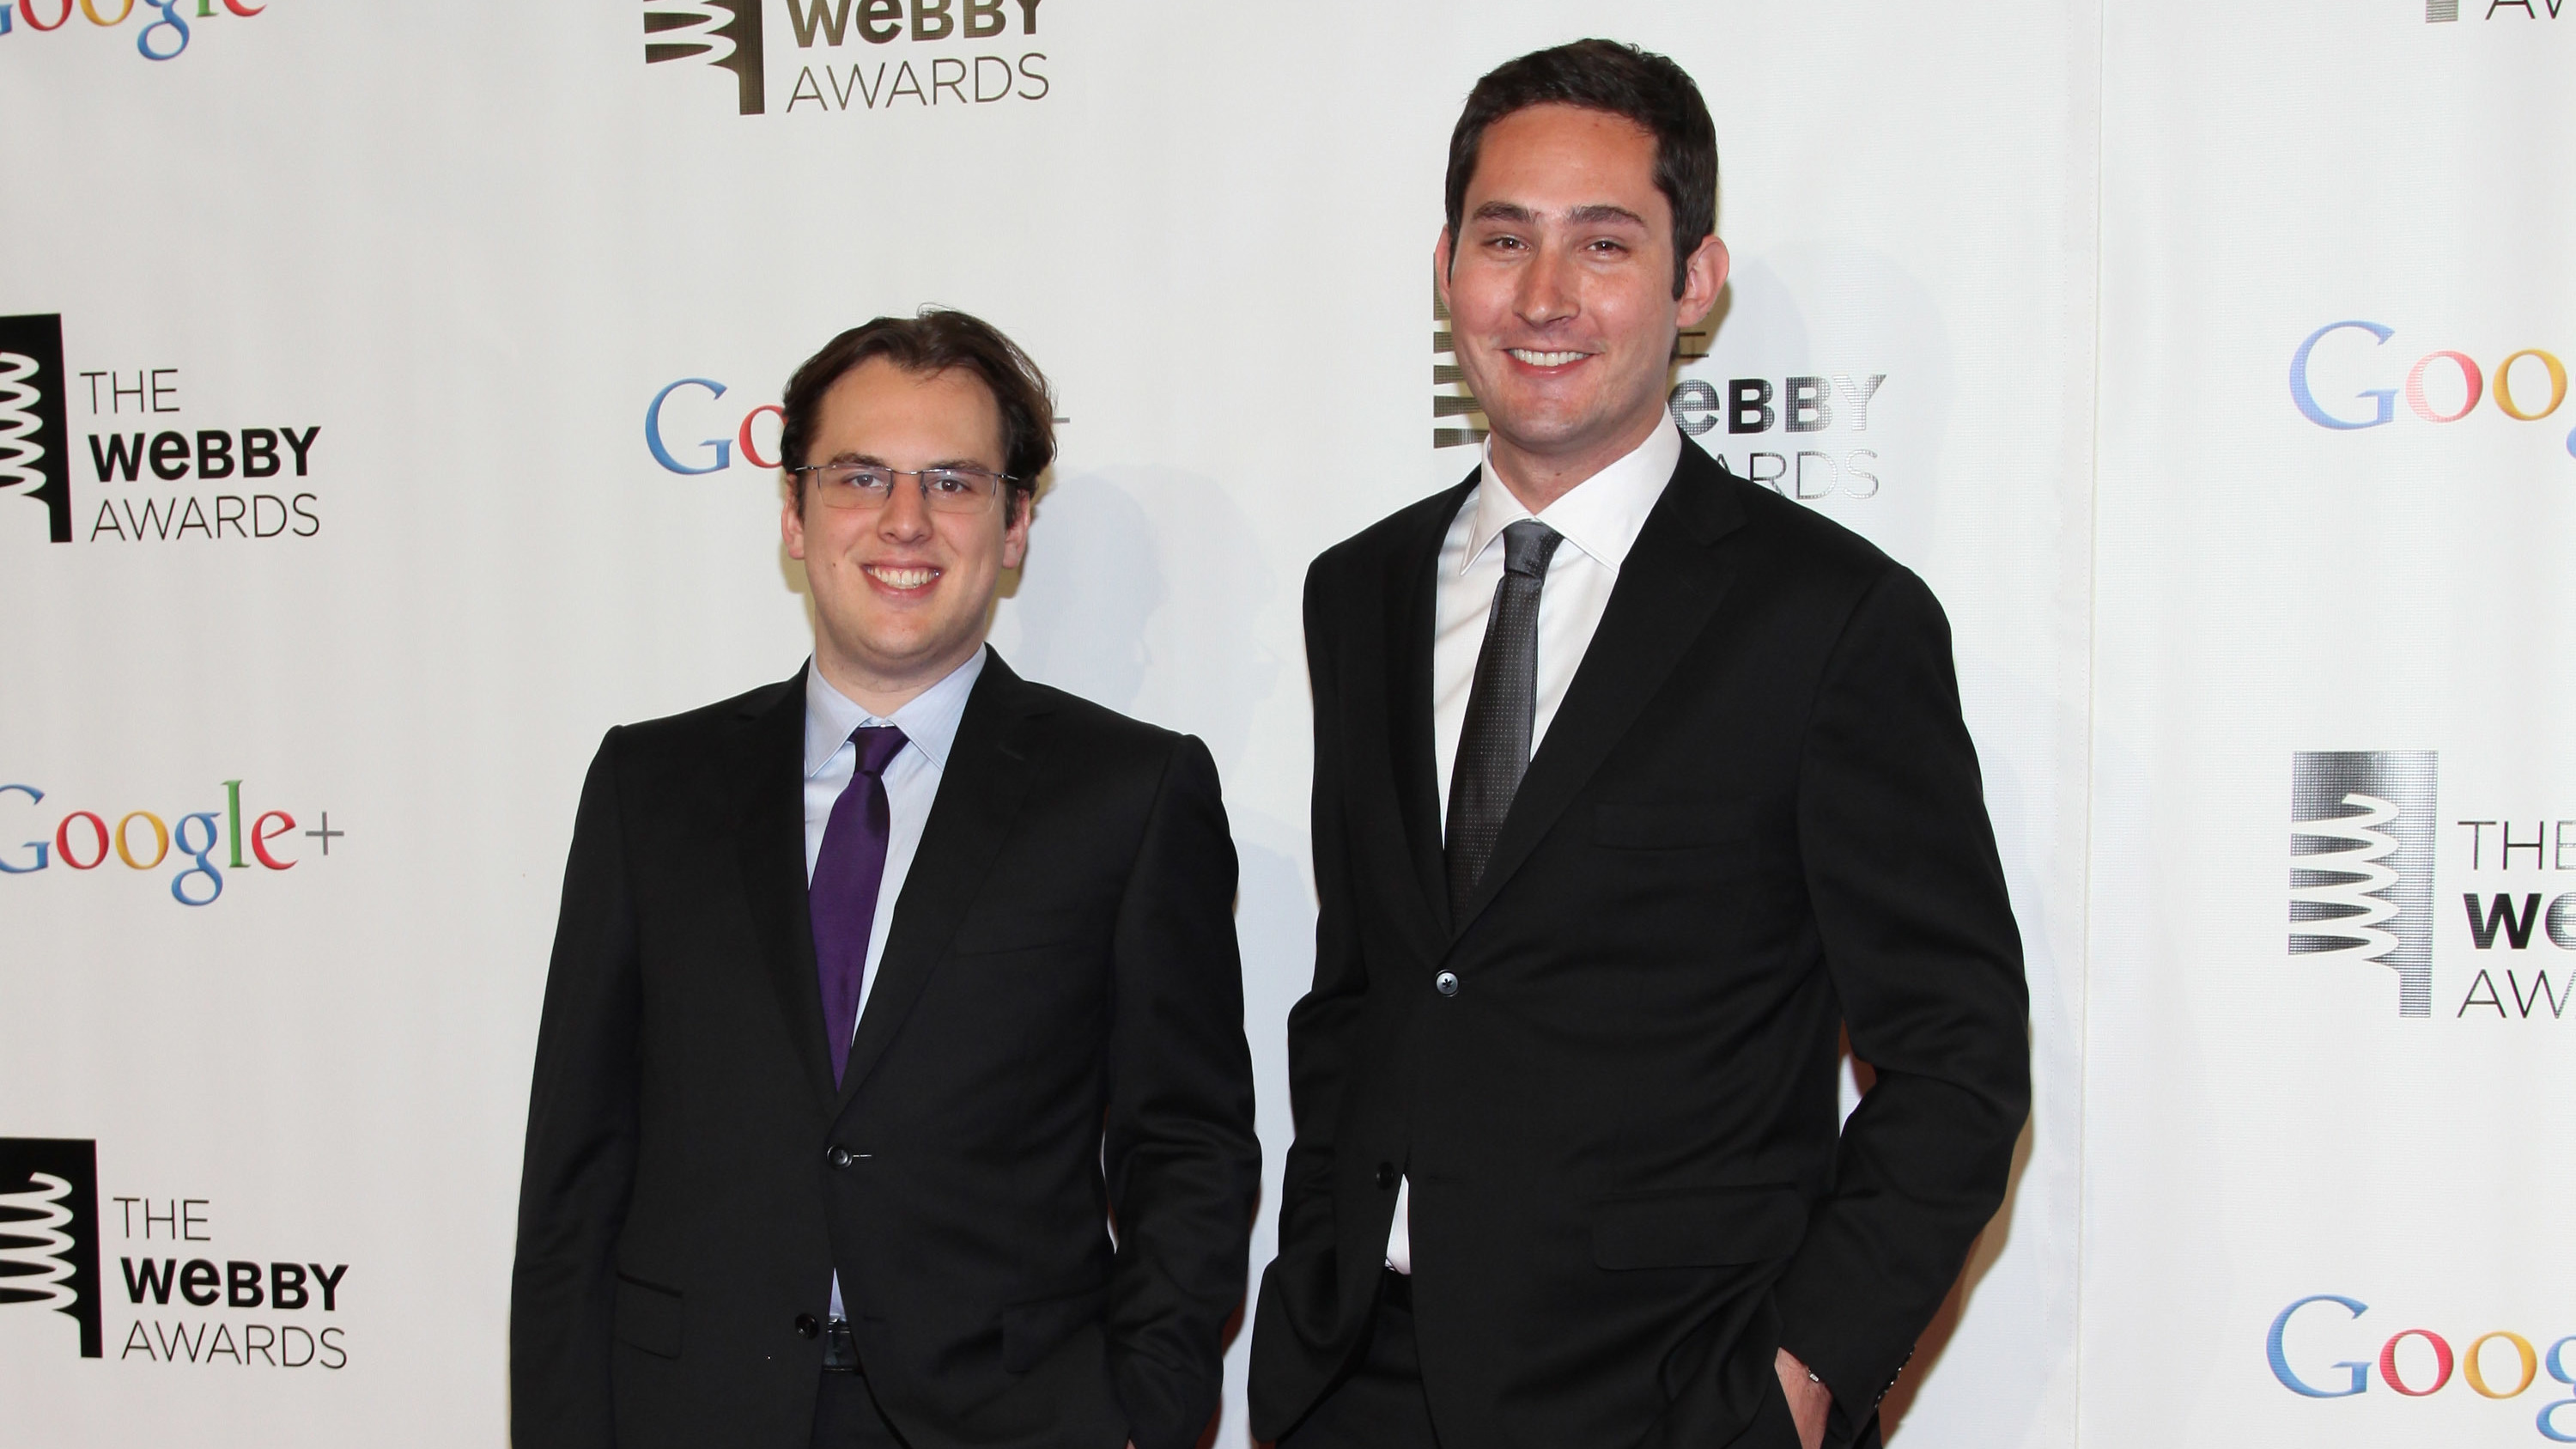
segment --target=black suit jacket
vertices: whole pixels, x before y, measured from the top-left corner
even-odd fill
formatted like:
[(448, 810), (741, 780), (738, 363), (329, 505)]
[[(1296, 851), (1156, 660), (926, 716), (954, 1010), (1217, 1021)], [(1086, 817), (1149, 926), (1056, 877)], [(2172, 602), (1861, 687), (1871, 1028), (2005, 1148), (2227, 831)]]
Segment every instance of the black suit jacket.
[(799, 1329), (824, 1316), (836, 1267), (871, 1388), (914, 1449), (984, 1446), (1193, 1446), (1219, 1400), (1221, 1332), (1240, 1299), (1259, 1167), (1232, 905), (1237, 870), (1213, 765), (1202, 744), (1019, 679), (994, 656), (971, 692), (837, 1092), (826, 1056), (803, 859), (803, 676), (694, 713), (610, 731), (590, 770), (576, 824), (535, 1063), (511, 1308), (512, 1432), (521, 1449), (807, 1445), (823, 1345)]
[[(1314, 984), (1288, 1022), (1295, 1137), (1284, 1172), (1279, 1244), (1257, 1304), (1251, 1387), (1254, 1432), (1272, 1438), (1296, 1424), (1348, 1363), (1371, 1310), (1400, 1176), (1410, 1176), (1416, 1327), (1433, 1416), (1446, 1446), (1721, 1445), (1740, 1437), (1777, 1386), (1771, 1360), (1784, 1342), (1827, 1380), (1849, 1427), (1865, 1426), (2000, 1200), (2027, 1103), (2026, 1000), (2019, 945), (1956, 692), (1945, 619), (1919, 579), (1846, 530), (1728, 472), (1691, 444), (1625, 563), (1596, 635), (1517, 792), (1481, 886), (1453, 920), (1442, 871), (1430, 696), (1435, 557), (1469, 483), (1410, 507), (1324, 554), (1307, 579), (1306, 626), (1315, 712), (1314, 852), (1321, 907)], [(1838, 1135), (1839, 1030), (1877, 1081)]]

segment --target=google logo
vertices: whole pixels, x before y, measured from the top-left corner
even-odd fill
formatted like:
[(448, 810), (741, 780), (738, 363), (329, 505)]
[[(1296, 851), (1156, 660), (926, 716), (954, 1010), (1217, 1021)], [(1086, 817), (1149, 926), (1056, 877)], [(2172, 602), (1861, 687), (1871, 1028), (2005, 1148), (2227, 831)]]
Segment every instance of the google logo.
[[(98, 869), (113, 855), (128, 870), (148, 872), (172, 861), (174, 849), (180, 866), (170, 881), (170, 895), (183, 906), (200, 907), (212, 904), (224, 891), (223, 869), (246, 870), (245, 849), (265, 871), (293, 870), (299, 860), (283, 854), (298, 824), (292, 813), (271, 809), (254, 814), (246, 831), (240, 780), (223, 781), (225, 808), (174, 814), (172, 819), (142, 808), (122, 813), (111, 826), (107, 814), (80, 808), (61, 816), (49, 837), (24, 842), (15, 858), (0, 852), (0, 875), (21, 876), (44, 872), (57, 863), (78, 873)], [(30, 784), (0, 784), (0, 798), (22, 795), (31, 806), (43, 804), (47, 792)], [(347, 833), (331, 829), (324, 811), (320, 828), (302, 832), (320, 838), (326, 856), (331, 840)], [(215, 863), (218, 846), (228, 846), (228, 868)]]
[[(0, 35), (11, 34), (18, 20), (36, 32), (56, 32), (69, 23), (75, 8), (96, 28), (115, 28), (133, 15), (138, 0), (116, 0), (119, 7), (112, 16), (101, 13), (99, 0), (0, 0)], [(141, 0), (146, 7), (160, 11), (160, 17), (145, 24), (137, 34), (137, 51), (147, 59), (162, 62), (176, 57), (188, 47), (191, 29), (179, 9), (188, 0)], [(245, 18), (261, 15), (267, 5), (247, 6), (239, 0), (219, 0), (228, 14)], [(196, 0), (195, 19), (215, 18), (217, 0)], [(51, 20), (40, 18), (51, 4)]]
[(784, 422), (783, 409), (773, 404), (760, 405), (744, 415), (732, 437), (706, 439), (695, 445), (713, 449), (713, 462), (702, 465), (685, 464), (673, 454), (663, 435), (663, 415), (667, 401), (681, 388), (703, 388), (711, 398), (720, 398), (728, 391), (723, 383), (701, 378), (687, 378), (670, 383), (655, 394), (645, 413), (644, 434), (648, 450), (660, 465), (671, 472), (686, 475), (700, 475), (722, 471), (731, 466), (733, 446), (738, 442), (742, 459), (763, 470), (780, 466), (776, 460), (762, 457), (754, 439), (754, 423), (766, 413)]
[[(2327, 324), (2308, 335), (2294, 352), (2289, 373), (2290, 392), (2297, 408), (2310, 422), (2335, 431), (2357, 431), (2392, 423), (2401, 391), (2410, 412), (2423, 421), (2438, 424), (2458, 423), (2491, 397), (2495, 409), (2516, 422), (2537, 422), (2554, 415), (2569, 396), (2569, 370), (2558, 356), (2541, 348), (2524, 348), (2506, 355), (2486, 371), (2467, 353), (2450, 349), (2435, 350), (2418, 357), (2405, 375), (2403, 386), (2362, 389), (2353, 397), (2372, 403), (2367, 415), (2331, 412), (2314, 396), (2310, 381), (2311, 358), (2322, 341), (2342, 331), (2368, 333), (2376, 348), (2394, 336), (2394, 329), (2371, 321), (2351, 320)], [(2462, 400), (2448, 412), (2434, 402), (2427, 381), (2457, 382)], [(2570, 456), (2576, 456), (2576, 430), (2565, 440)]]
[[(2380, 1382), (2399, 1395), (2416, 1399), (2436, 1394), (2458, 1377), (2477, 1395), (2492, 1400), (2512, 1399), (2531, 1389), (2543, 1373), (2571, 1390), (2571, 1397), (2554, 1400), (2540, 1408), (2535, 1426), (2545, 1440), (2576, 1444), (2576, 1426), (2562, 1427), (2553, 1422), (2558, 1411), (2576, 1409), (2576, 1370), (2564, 1358), (2576, 1335), (2561, 1337), (2542, 1350), (2523, 1334), (2503, 1329), (2479, 1334), (2460, 1350), (2438, 1332), (2423, 1328), (2405, 1328), (2385, 1339), (2374, 1359), (2346, 1359), (2301, 1371), (2294, 1369), (2285, 1343), (2293, 1318), (2315, 1305), (2334, 1305), (2355, 1321), (2369, 1311), (2367, 1305), (2342, 1295), (2322, 1294), (2301, 1298), (2283, 1309), (2272, 1322), (2266, 1338), (2267, 1360), (2276, 1379), (2293, 1393), (2317, 1400), (2363, 1395), (2370, 1387), (2374, 1368)], [(2400, 1364), (2401, 1352), (2415, 1346), (2405, 1356), (2416, 1361), (2411, 1371)]]

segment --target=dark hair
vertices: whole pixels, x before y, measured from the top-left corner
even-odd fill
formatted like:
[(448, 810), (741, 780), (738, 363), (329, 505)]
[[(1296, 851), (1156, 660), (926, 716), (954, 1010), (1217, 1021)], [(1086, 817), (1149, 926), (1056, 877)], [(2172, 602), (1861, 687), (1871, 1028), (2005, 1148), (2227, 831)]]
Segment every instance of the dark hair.
[[(1000, 416), (1003, 469), (1013, 480), (1006, 488), (1006, 520), (1015, 519), (1055, 456), (1053, 398), (1045, 377), (1021, 349), (993, 325), (960, 311), (926, 305), (912, 318), (879, 317), (841, 333), (800, 366), (789, 381), (782, 398), (783, 427), (780, 445), (781, 466), (790, 470), (804, 465), (824, 394), (844, 376), (872, 359), (883, 358), (911, 373), (929, 375), (960, 368), (980, 378), (994, 399)], [(804, 475), (789, 473), (801, 510)]]
[(1669, 58), (1617, 41), (1585, 39), (1518, 57), (1492, 70), (1476, 84), (1452, 133), (1446, 179), (1446, 219), (1453, 245), (1460, 234), (1465, 196), (1479, 157), (1484, 132), (1496, 120), (1530, 106), (1557, 103), (1624, 117), (1650, 132), (1656, 141), (1654, 179), (1673, 213), (1676, 297), (1683, 291), (1688, 258), (1714, 229), (1718, 165), (1714, 124), (1693, 79)]

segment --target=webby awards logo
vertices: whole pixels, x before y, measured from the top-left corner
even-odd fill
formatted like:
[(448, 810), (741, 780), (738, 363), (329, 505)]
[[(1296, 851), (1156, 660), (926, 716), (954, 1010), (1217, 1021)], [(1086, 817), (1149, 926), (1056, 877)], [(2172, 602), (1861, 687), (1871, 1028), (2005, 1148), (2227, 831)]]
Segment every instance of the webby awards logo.
[[(1710, 355), (1710, 331), (1702, 329), (1679, 333), (1672, 361), (1681, 374), (1667, 395), (1667, 408), (1678, 428), (1740, 477), (1801, 501), (1872, 499), (1881, 492), (1881, 454), (1870, 434), (1871, 411), (1889, 377), (1885, 370), (1857, 369), (1827, 373), (1718, 378), (1697, 375)], [(1435, 449), (1482, 445), (1491, 427), (1457, 362), (1452, 319), (1435, 292), (1432, 305), (1431, 440)]]
[(79, 1357), (100, 1358), (103, 1350), (96, 1146), (92, 1140), (0, 1138), (0, 1311), (47, 1310), (69, 1317), (76, 1325)]
[(736, 79), (739, 113), (747, 116), (765, 113), (765, 52), (761, 7), (764, 0), (646, 0), (643, 11), (644, 58), (647, 65), (687, 62), (729, 71)]
[[(642, 0), (645, 64), (713, 67), (731, 73), (736, 111), (746, 117), (770, 112), (769, 61), (786, 51), (797, 65), (781, 114), (923, 110), (1045, 99), (1052, 90), (1045, 53), (1034, 49), (1042, 0)], [(769, 22), (771, 5), (784, 5), (784, 26)]]
[(67, 429), (65, 414), (66, 380), (59, 314), (0, 317), (0, 499), (17, 498), (45, 510), (47, 536), (55, 543), (69, 542), (72, 536)]
[[(42, 510), (43, 536), (51, 542), (210, 543), (302, 540), (317, 536), (322, 525), (318, 423), (280, 423), (272, 413), (264, 425), (183, 426), (181, 417), (201, 391), (204, 375), (158, 364), (73, 371), (67, 367), (60, 314), (0, 316), (0, 540), (35, 524), (34, 512), (7, 506), (11, 499)], [(76, 410), (86, 425), (83, 448), (75, 449), (68, 421)]]
[[(2395, 973), (2398, 1016), (2433, 1018), (2436, 997), (2453, 1006), (2449, 1019), (2542, 1024), (2563, 1020), (2576, 1001), (2576, 817), (2527, 800), (2517, 809), (2484, 804), (2447, 818), (2440, 814), (2437, 751), (2305, 751), (2292, 756), (2287, 951), (2301, 964), (2363, 964)], [(2442, 869), (2470, 887), (2449, 895), (2437, 888)], [(2437, 966), (2451, 984), (2437, 983)]]
[[(74, 1320), (79, 1358), (103, 1358), (111, 1307), (123, 1313), (119, 1363), (339, 1370), (350, 1362), (346, 1310), (351, 1266), (322, 1257), (228, 1256), (218, 1252), (220, 1213), (211, 1197), (141, 1193), (101, 1196), (96, 1141), (88, 1139), (0, 1138), (0, 1313), (53, 1311)], [(119, 1243), (115, 1279), (104, 1276), (102, 1263), (110, 1227)]]
[(2293, 956), (2329, 955), (2382, 966), (2397, 973), (2400, 1017), (2430, 1016), (2434, 933), (2432, 909), (2439, 757), (2432, 751), (2300, 752), (2293, 757), (2288, 949)]
[[(2487, 21), (2500, 17), (2529, 20), (2558, 20), (2563, 0), (2470, 0), (2471, 14)], [(2424, 0), (2424, 19), (2426, 23), (2453, 23), (2462, 20), (2462, 0)]]

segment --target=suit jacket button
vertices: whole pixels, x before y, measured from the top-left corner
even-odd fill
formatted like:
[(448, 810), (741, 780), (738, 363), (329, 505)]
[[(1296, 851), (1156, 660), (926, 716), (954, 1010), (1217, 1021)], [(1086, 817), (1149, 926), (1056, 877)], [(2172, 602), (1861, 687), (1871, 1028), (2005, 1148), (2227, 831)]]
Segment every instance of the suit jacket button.
[(1437, 991), (1445, 997), (1454, 997), (1458, 992), (1460, 985), (1459, 977), (1453, 972), (1443, 970), (1436, 976), (1433, 983)]
[(794, 1320), (793, 1327), (798, 1335), (809, 1340), (817, 1338), (820, 1332), (820, 1324), (812, 1314), (800, 1314)]
[(826, 1159), (835, 1169), (848, 1167), (854, 1159), (852, 1154), (843, 1146), (836, 1144), (827, 1149)]
[(1390, 1162), (1381, 1162), (1377, 1165), (1375, 1175), (1376, 1186), (1381, 1190), (1394, 1188), (1399, 1180), (1395, 1166)]

